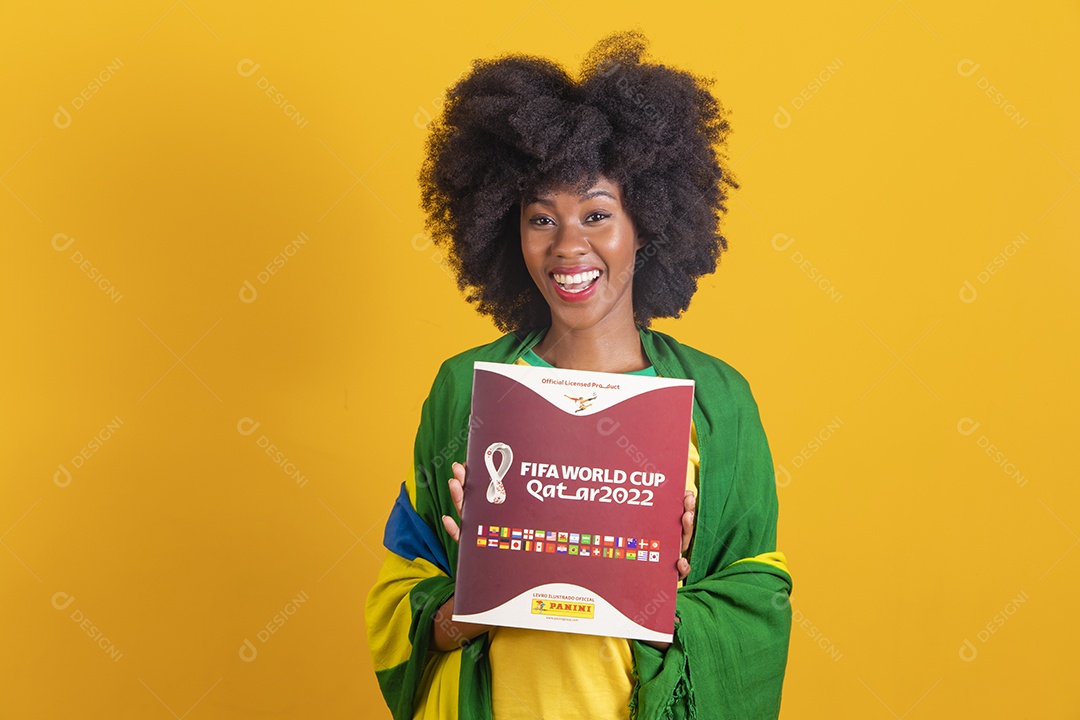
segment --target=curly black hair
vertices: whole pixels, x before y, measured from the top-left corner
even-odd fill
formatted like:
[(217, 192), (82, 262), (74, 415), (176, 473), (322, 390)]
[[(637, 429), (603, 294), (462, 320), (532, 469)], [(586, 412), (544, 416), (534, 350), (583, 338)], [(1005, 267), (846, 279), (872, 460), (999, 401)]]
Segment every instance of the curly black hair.
[(624, 206), (646, 244), (638, 251), (632, 288), (635, 321), (645, 327), (656, 317), (678, 317), (689, 305), (699, 277), (713, 272), (728, 243), (718, 230), (729, 188), (738, 188), (721, 154), (729, 129), (725, 111), (709, 90), (712, 80), (644, 60), (647, 42), (639, 32), (624, 32), (600, 40), (585, 57), (577, 81), (555, 62), (519, 53), (473, 63), (472, 70), (449, 90), (442, 115), (432, 124), (419, 181), (427, 230), (436, 244), (446, 248), (459, 285), (480, 313), (490, 315), (502, 331), (530, 330), (550, 325), (550, 309), (528, 272), (520, 249), (520, 204), (523, 198), (561, 187), (589, 188), (603, 175), (621, 186)]

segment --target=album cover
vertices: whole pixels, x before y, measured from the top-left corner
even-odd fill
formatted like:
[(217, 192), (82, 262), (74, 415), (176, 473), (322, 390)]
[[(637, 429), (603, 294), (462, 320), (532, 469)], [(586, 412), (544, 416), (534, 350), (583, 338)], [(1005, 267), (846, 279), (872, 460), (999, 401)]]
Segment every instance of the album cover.
[(668, 642), (673, 634), (684, 493), (686, 489), (694, 383), (690, 380), (481, 362), (475, 362), (466, 478), (453, 620), (476, 623)]

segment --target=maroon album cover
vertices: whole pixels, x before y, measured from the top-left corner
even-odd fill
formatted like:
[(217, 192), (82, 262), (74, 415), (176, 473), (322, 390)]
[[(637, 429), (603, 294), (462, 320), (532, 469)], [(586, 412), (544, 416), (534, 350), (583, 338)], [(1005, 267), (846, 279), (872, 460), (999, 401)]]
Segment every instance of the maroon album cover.
[(689, 380), (505, 364), (475, 362), (467, 467), (453, 619), (457, 621), (657, 641), (672, 640), (684, 495), (686, 487), (694, 383)]

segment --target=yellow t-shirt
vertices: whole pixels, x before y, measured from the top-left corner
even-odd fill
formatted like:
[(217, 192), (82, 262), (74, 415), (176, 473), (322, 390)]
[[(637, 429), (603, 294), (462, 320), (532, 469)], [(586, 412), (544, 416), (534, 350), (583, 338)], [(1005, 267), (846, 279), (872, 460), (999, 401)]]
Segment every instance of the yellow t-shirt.
[[(603, 720), (629, 717), (628, 705), (632, 688), (632, 651), (626, 639), (503, 627), (489, 630), (493, 712), (494, 720)], [(696, 495), (699, 460), (696, 431), (692, 424), (687, 469), (686, 489)], [(519, 359), (518, 364), (529, 365), (524, 361)]]

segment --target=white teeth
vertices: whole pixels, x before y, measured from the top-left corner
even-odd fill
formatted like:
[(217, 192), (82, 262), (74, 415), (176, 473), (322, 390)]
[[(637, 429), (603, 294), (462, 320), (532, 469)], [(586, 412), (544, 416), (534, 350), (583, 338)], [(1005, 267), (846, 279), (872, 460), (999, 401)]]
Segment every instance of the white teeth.
[(577, 285), (583, 283), (590, 283), (597, 279), (601, 274), (599, 270), (593, 270), (583, 273), (577, 273), (572, 275), (568, 274), (552, 274), (555, 281), (561, 285)]

